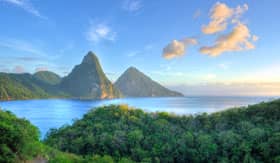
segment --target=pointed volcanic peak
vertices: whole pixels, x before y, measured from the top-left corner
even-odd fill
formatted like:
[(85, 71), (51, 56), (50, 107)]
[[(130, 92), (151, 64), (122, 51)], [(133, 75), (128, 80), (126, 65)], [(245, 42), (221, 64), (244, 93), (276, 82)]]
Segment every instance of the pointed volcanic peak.
[(120, 91), (115, 88), (114, 86), (108, 79), (103, 71), (101, 66), (97, 57), (94, 53), (90, 51), (83, 59), (82, 63), (79, 65), (75, 66), (71, 73), (69, 75), (62, 79), (60, 86), (64, 91), (70, 94), (74, 97), (76, 98), (89, 99), (93, 99), (116, 98), (121, 96), (121, 95)]
[(96, 54), (91, 51), (89, 51), (86, 56), (84, 56), (82, 63), (87, 64), (93, 64), (97, 66), (102, 67), (99, 65), (99, 61), (96, 55)]
[(115, 86), (121, 91), (124, 96), (129, 97), (160, 97), (183, 96), (183, 94), (168, 89), (164, 87), (144, 74), (134, 67), (130, 67), (123, 73), (115, 83)]

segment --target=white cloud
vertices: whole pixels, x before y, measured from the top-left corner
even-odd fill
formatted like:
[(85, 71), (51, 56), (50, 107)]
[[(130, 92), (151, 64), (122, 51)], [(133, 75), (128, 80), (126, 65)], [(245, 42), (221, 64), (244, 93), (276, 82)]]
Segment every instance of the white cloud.
[(87, 40), (92, 42), (96, 43), (102, 40), (104, 40), (115, 41), (117, 33), (112, 30), (107, 24), (100, 23), (96, 25), (92, 23), (91, 24), (86, 34), (86, 36)]
[(123, 6), (122, 6), (124, 10), (128, 11), (133, 12), (140, 10), (143, 6), (142, 1), (140, 0), (124, 0), (123, 2)]
[(250, 32), (248, 28), (245, 24), (239, 23), (234, 28), (229, 34), (219, 36), (216, 41), (216, 43), (212, 46), (205, 46), (200, 48), (200, 52), (211, 56), (217, 56), (224, 52), (237, 51), (247, 50), (254, 49), (255, 47), (252, 43), (252, 42), (254, 39)]
[(239, 18), (244, 12), (248, 10), (248, 6), (249, 5), (245, 4), (242, 6), (240, 6), (240, 5), (235, 8), (231, 8), (229, 7), (224, 3), (217, 2), (212, 8), (210, 12), (210, 21), (208, 25), (203, 25), (202, 28), (202, 32), (205, 34), (212, 34), (225, 30), (227, 27), (229, 22), (227, 21), (231, 20), (232, 24), (233, 23), (239, 22)]
[(33, 7), (32, 3), (28, 0), (0, 0), (1, 1), (14, 5), (23, 9), (33, 15), (43, 19), (47, 19), (48, 18), (42, 15), (41, 14), (38, 10)]
[(185, 54), (186, 53), (186, 49), (191, 45), (195, 45), (197, 44), (197, 40), (193, 38), (185, 38), (187, 39), (179, 40), (174, 40), (165, 47), (163, 48), (163, 52), (162, 56), (166, 59), (172, 59), (176, 57), (179, 57)]
[(203, 33), (208, 34), (212, 34), (226, 29), (227, 25), (227, 19), (231, 17), (233, 14), (233, 10), (227, 6), (227, 5), (223, 3), (217, 2), (212, 8), (210, 12), (210, 18), (211, 20), (207, 26), (203, 25), (202, 30)]

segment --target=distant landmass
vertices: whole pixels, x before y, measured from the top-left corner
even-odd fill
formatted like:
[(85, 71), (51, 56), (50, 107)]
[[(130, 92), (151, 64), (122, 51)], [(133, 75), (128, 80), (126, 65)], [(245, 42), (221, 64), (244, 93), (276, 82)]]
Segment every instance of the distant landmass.
[(180, 93), (175, 91), (170, 90), (164, 87), (144, 74), (134, 67), (130, 67), (121, 75), (115, 83), (115, 86), (122, 92), (124, 96), (129, 97), (157, 97), (176, 96), (182, 96), (184, 95)]
[(67, 97), (67, 95), (63, 92), (55, 85), (49, 84), (46, 79), (46, 81), (42, 81), (42, 79), (39, 79), (37, 75), (32, 75), (27, 73), (21, 74), (0, 73), (0, 100), (8, 100), (29, 99), (40, 98), (61, 97)]
[(81, 64), (74, 67), (72, 71), (69, 75), (62, 79), (60, 86), (64, 91), (75, 97), (93, 99), (116, 98), (121, 97), (121, 92), (117, 89), (114, 86), (108, 79), (102, 69), (99, 62), (97, 57), (93, 52), (89, 52), (84, 58)]
[(21, 74), (5, 73), (0, 73), (0, 100), (12, 100), (46, 98), (68, 98), (91, 99), (96, 99), (119, 98), (124, 96), (129, 97), (150, 97), (183, 96), (181, 93), (170, 90), (162, 86), (135, 68), (132, 67), (125, 71), (118, 80), (114, 84), (108, 79), (103, 71), (98, 59), (94, 53), (90, 51), (83, 59), (82, 63), (74, 67), (71, 73), (67, 76), (62, 78), (55, 73), (48, 71), (40, 71), (33, 74), (25, 73)]
[(58, 75), (52, 72), (48, 71), (38, 71), (40, 72), (36, 72), (34, 75), (35, 78), (39, 80), (48, 84), (55, 85), (60, 83), (61, 81), (61, 77)]

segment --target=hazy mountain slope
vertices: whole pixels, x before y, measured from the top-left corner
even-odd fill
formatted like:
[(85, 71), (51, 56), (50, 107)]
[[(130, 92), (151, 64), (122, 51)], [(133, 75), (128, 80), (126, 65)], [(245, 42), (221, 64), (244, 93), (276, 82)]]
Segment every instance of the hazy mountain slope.
[(61, 79), (62, 78), (58, 75), (52, 72), (48, 71), (38, 71), (40, 72), (36, 72), (34, 75), (35, 78), (39, 80), (48, 84), (55, 85), (60, 83)]
[(124, 96), (131, 97), (152, 97), (171, 96), (183, 96), (181, 93), (169, 90), (158, 83), (154, 81), (143, 73), (133, 67), (131, 67), (125, 71), (118, 79), (115, 83), (115, 86), (122, 92)]
[(58, 97), (64, 97), (67, 95), (66, 94), (62, 92), (55, 86), (48, 84), (37, 79), (32, 75), (27, 73), (23, 74), (16, 74), (0, 73), (0, 100), (6, 100), (27, 99), (39, 98)]
[(98, 99), (121, 97), (121, 94), (107, 78), (101, 67), (97, 57), (94, 53), (90, 52), (84, 57), (84, 58), (81, 64), (74, 67), (74, 68), (70, 74), (61, 80), (60, 87), (66, 92), (77, 98), (94, 99)]

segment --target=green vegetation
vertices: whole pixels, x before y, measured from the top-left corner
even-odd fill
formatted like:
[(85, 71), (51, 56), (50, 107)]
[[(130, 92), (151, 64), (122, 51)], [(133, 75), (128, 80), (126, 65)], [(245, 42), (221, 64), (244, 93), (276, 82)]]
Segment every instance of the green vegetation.
[(182, 96), (184, 95), (178, 92), (172, 91), (164, 87), (158, 83), (154, 81), (143, 73), (138, 70), (134, 67), (130, 67), (121, 75), (115, 83), (114, 85), (122, 92), (124, 96), (129, 97), (159, 97), (178, 96)]
[(95, 109), (84, 115), (82, 119), (75, 121), (73, 125), (51, 130), (48, 134), (45, 143), (56, 149), (73, 153), (89, 158), (98, 162), (193, 162), (280, 162), (280, 99), (276, 101), (254, 105), (247, 107), (236, 108), (208, 115), (206, 114), (201, 114), (194, 116), (178, 116), (166, 113), (146, 113), (141, 110), (130, 108), (124, 105), (116, 106), (108, 106)]
[(161, 162), (244, 162), (248, 163), (259, 162), (280, 162), (280, 99), (276, 101), (254, 105), (247, 107), (236, 108), (208, 115), (206, 114), (201, 114), (194, 116), (178, 116), (166, 113), (146, 113), (139, 109), (134, 109), (124, 105), (113, 105), (94, 109), (89, 112), (81, 119), (76, 121), (70, 126), (65, 126), (58, 129), (52, 129), (48, 134), (45, 142), (40, 142), (38, 129), (27, 120), (18, 118), (8, 111), (0, 111), (0, 162), (21, 162), (43, 160), (53, 163), (85, 163), (89, 162), (104, 163)]
[(115, 84), (112, 84), (103, 71), (98, 59), (94, 53), (90, 51), (84, 58), (81, 64), (77, 65), (68, 76), (62, 78), (58, 75), (49, 71), (41, 71), (32, 75), (27, 73), (23, 74), (18, 74), (0, 73), (0, 100), (18, 100), (25, 99), (48, 98), (66, 98), (93, 99), (116, 98), (123, 97), (123, 95), (129, 97), (152, 97), (183, 96), (181, 93), (169, 90), (153, 80), (135, 68), (133, 67), (126, 70), (116, 82)]
[(73, 154), (64, 153), (52, 148), (45, 145), (39, 141), (39, 134), (38, 129), (34, 126), (28, 121), (24, 119), (20, 119), (11, 113), (7, 111), (0, 111), (0, 162), (3, 163), (23, 162), (29, 160), (33, 160), (40, 159), (47, 160), (50, 162), (81, 162), (85, 160), (81, 157), (77, 156)]
[(38, 71), (40, 72), (36, 72), (34, 75), (34, 76), (36, 79), (51, 85), (56, 85), (60, 83), (61, 81), (61, 77), (58, 75), (52, 72), (48, 71)]
[(46, 71), (37, 72), (33, 75), (27, 73), (23, 74), (18, 74), (0, 73), (0, 100), (14, 100), (46, 98), (65, 98), (70, 97), (70, 98), (93, 99), (115, 98), (122, 97), (121, 92), (117, 89), (114, 86), (108, 79), (103, 71), (97, 58), (95, 54), (90, 51), (84, 58), (82, 63), (79, 65), (77, 65), (69, 75), (61, 79), (58, 75), (52, 72)]
[(60, 86), (64, 91), (69, 93), (70, 94), (74, 97), (76, 97), (86, 99), (93, 99), (91, 98), (97, 99), (110, 98), (121, 97), (121, 94), (119, 90), (115, 88), (111, 82), (108, 79), (103, 71), (101, 66), (96, 55), (92, 52), (88, 52), (88, 53), (84, 58), (81, 64), (76, 66), (68, 76), (62, 79)]
[(30, 156), (34, 156), (39, 153), (35, 150), (33, 150), (32, 146), (39, 146), (41, 145), (38, 140), (36, 140), (38, 137), (38, 132), (37, 128), (33, 126), (27, 121), (22, 119), (18, 119), (13, 115), (9, 112), (6, 112), (0, 111), (0, 138), (1, 136), (0, 143), (0, 162), (11, 162), (15, 160), (25, 160), (30, 158)]
[(0, 100), (8, 100), (29, 99), (39, 98), (60, 97), (67, 97), (67, 94), (61, 91), (55, 86), (43, 82), (32, 75), (27, 73), (23, 74), (16, 74), (0, 73)]

